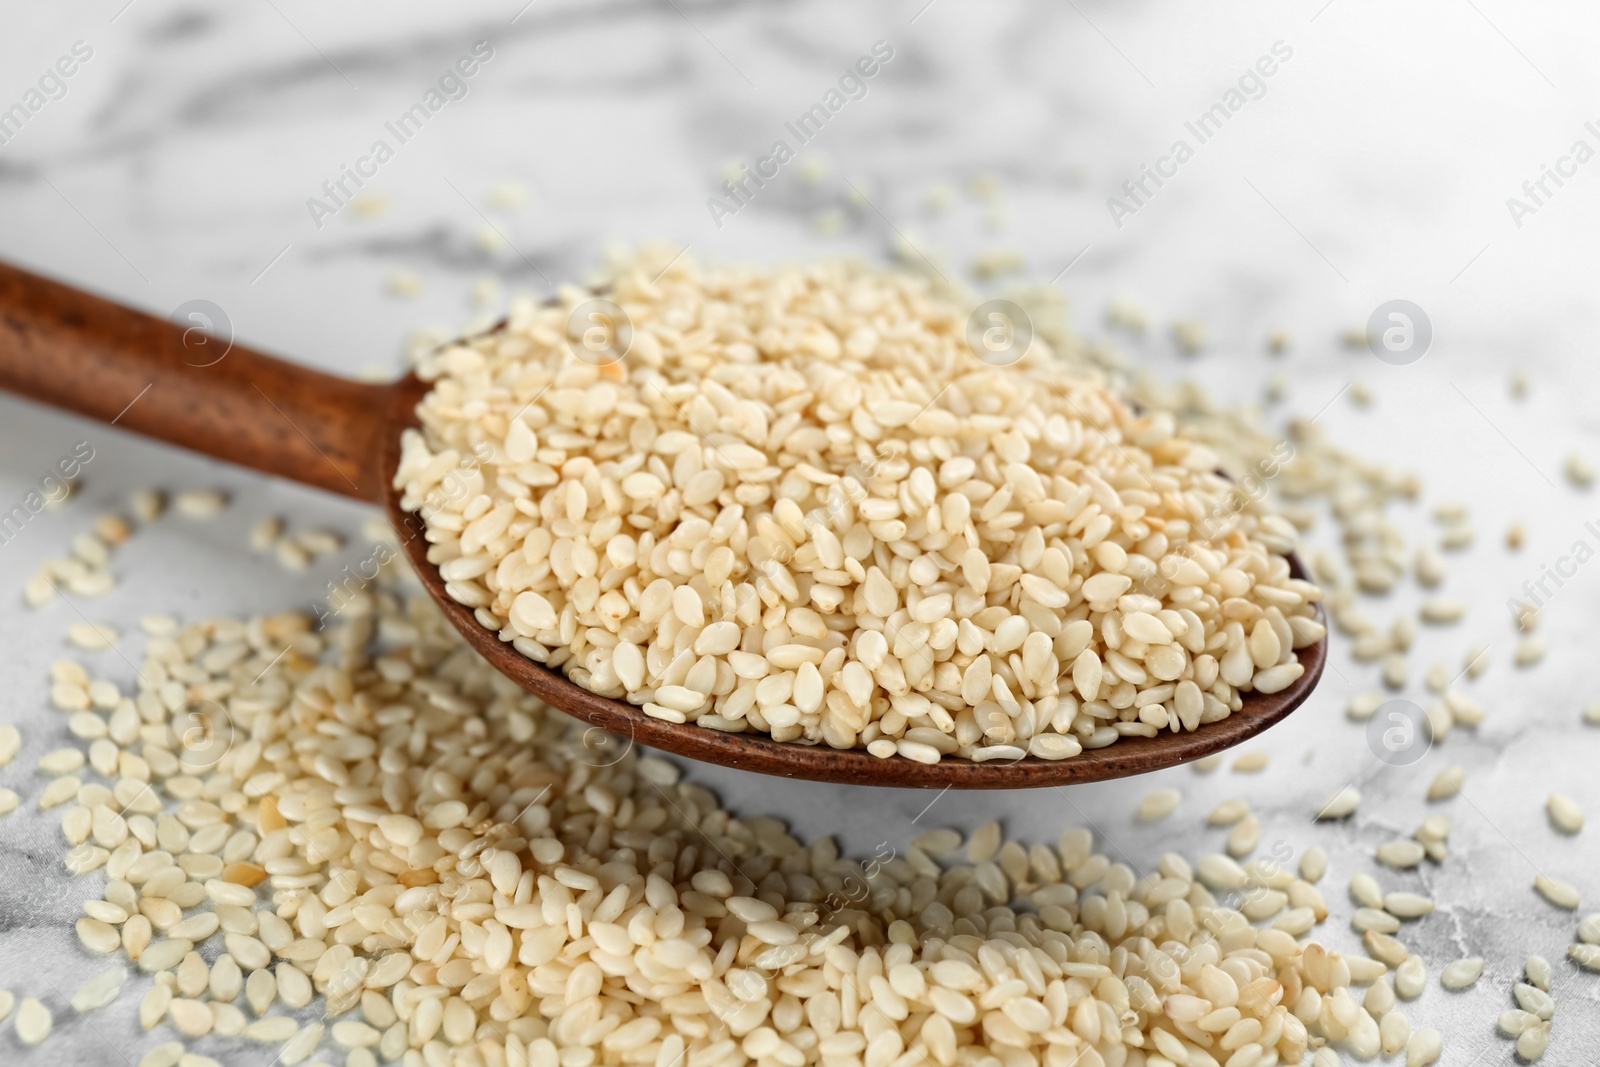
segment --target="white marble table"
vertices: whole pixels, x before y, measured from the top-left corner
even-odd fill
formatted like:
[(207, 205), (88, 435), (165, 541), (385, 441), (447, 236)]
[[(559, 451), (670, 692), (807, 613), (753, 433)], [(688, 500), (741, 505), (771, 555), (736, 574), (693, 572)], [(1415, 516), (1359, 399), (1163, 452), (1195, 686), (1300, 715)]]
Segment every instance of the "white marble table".
[[(1600, 572), (1581, 568), (1543, 611), (1551, 654), (1536, 670), (1514, 671), (1505, 600), (1588, 532), (1600, 502), (1562, 480), (1561, 457), (1575, 449), (1600, 460), (1593, 286), (1600, 164), (1561, 164), (1577, 138), (1600, 150), (1600, 77), (1591, 61), (1600, 15), (1585, 5), (1389, 5), (1370, 0), (1030, 5), (906, 0), (884, 5), (506, 2), (475, 5), (100, 1), (14, 9), (0, 35), (0, 108), (10, 107), (77, 41), (93, 53), (0, 149), (0, 256), (164, 315), (188, 299), (215, 301), (249, 343), (344, 373), (397, 366), (405, 334), (425, 323), (454, 330), (476, 315), (466, 295), (481, 276), (533, 293), (583, 275), (611, 242), (660, 237), (706, 259), (885, 254), (904, 235), (957, 272), (995, 244), (1021, 250), (1036, 281), (1056, 283), (1091, 334), (1109, 296), (1136, 297), (1158, 322), (1203, 316), (1211, 341), (1199, 359), (1177, 359), (1161, 328), (1128, 354), (1168, 375), (1194, 375), (1228, 398), (1255, 398), (1275, 372), (1290, 375), (1287, 410), (1316, 413), (1335, 441), (1420, 472), (1426, 501), (1398, 513), (1417, 536), (1434, 536), (1426, 504), (1464, 500), (1481, 526), (1477, 546), (1453, 559), (1447, 592), (1474, 605), (1463, 624), (1424, 631), (1412, 658), (1417, 700), (1424, 666), (1489, 642), (1494, 664), (1472, 690), (1491, 712), (1476, 734), (1459, 731), (1412, 768), (1380, 765), (1341, 708), (1376, 675), (1339, 648), (1315, 698), (1258, 744), (1273, 760), (1260, 776), (1176, 770), (1138, 781), (1040, 792), (940, 795), (807, 786), (697, 768), (739, 810), (785, 812), (805, 834), (833, 833), (859, 853), (933, 823), (972, 826), (998, 816), (1018, 835), (1052, 839), (1064, 825), (1087, 822), (1140, 868), (1166, 849), (1220, 848), (1199, 817), (1224, 796), (1244, 795), (1264, 817), (1264, 850), (1329, 849), (1331, 899), (1383, 839), (1408, 832), (1432, 809), (1455, 819), (1449, 860), (1384, 882), (1427, 888), (1442, 905), (1411, 934), (1435, 975), (1411, 1017), (1448, 1035), (1446, 1064), (1509, 1062), (1513, 1052), (1492, 1028), (1526, 952), (1557, 960), (1557, 1021), (1547, 1063), (1583, 1065), (1600, 1055), (1600, 979), (1563, 961), (1577, 922), (1530, 891), (1536, 870), (1564, 877), (1600, 903), (1600, 854), (1590, 838), (1559, 839), (1542, 813), (1546, 792), (1560, 788), (1600, 814), (1600, 730), (1580, 725), (1578, 708), (1600, 696), (1593, 651)], [(65, 741), (62, 717), (46, 708), (46, 671), (74, 609), (22, 610), (16, 592), (38, 562), (138, 485), (227, 487), (237, 505), (217, 523), (162, 522), (119, 553), (120, 588), (85, 610), (128, 627), (140, 611), (247, 612), (309, 603), (344, 559), (294, 577), (238, 546), (250, 522), (272, 510), (357, 531), (363, 511), (349, 504), (0, 396), (0, 501), (8, 506), (81, 439), (95, 447), (81, 496), (0, 546), (2, 719), (23, 725), (28, 746), (0, 779), (28, 799), (0, 823), (0, 985), (47, 996), (59, 1031), (43, 1050), (22, 1055), (8, 1026), (0, 1035), (0, 1063), (130, 1063), (155, 1040), (132, 1022), (135, 995), (88, 1019), (73, 1019), (65, 997), (96, 969), (69, 929), (87, 889), (62, 874), (57, 817), (35, 811), (37, 755)], [(729, 164), (754, 163), (879, 40), (894, 55), (747, 206), (717, 222), (707, 206)], [(1437, 335), (1426, 359), (1397, 368), (1339, 348), (1334, 335), (1400, 296), (1426, 308)], [(369, 181), (392, 205), (376, 219), (345, 209), (317, 225), (306, 201), (387, 135), (395, 152)], [(493, 55), (404, 145), (385, 130), (481, 40)], [(1276, 46), (1279, 61), (1204, 141), (1187, 129)], [(1189, 805), (1164, 823), (1135, 826), (1131, 805), (1156, 784), (1180, 787)], [(1367, 800), (1348, 824), (1312, 825), (1317, 799), (1358, 780)], [(1490, 973), (1464, 995), (1438, 988), (1437, 967), (1467, 953), (1489, 957)], [(1106, 205), (1147, 163), (1172, 175), (1119, 220)], [(1430, 808), (1421, 793), (1435, 770), (1453, 761), (1469, 768), (1465, 796)], [(1571, 174), (1533, 205), (1521, 188), (1548, 164)], [(528, 202), (514, 214), (486, 207), (492, 186), (520, 184)], [(421, 278), (421, 297), (397, 301), (384, 286), (400, 270)], [(1263, 354), (1266, 333), (1283, 326), (1297, 341), (1281, 362)], [(984, 174), (1000, 179), (999, 211), (964, 192)], [(1416, 607), (1413, 589), (1369, 607), (1381, 620)], [(946, 182), (961, 191), (943, 216), (926, 211), (929, 192)], [(1509, 554), (1499, 537), (1512, 518), (1528, 524), (1528, 546)], [(1360, 379), (1377, 400), (1360, 410), (1340, 391)], [(1513, 402), (1506, 383), (1515, 368), (1529, 373), (1530, 395)], [(841, 232), (818, 236), (814, 219), (841, 210)], [(104, 652), (93, 663), (118, 678), (132, 669)], [(255, 1047), (226, 1061), (267, 1064), (272, 1053)], [(485, 251), (481, 232), (492, 223), (505, 246)], [(1190, 157), (1164, 163), (1181, 138)], [(1340, 922), (1324, 936), (1354, 943)]]

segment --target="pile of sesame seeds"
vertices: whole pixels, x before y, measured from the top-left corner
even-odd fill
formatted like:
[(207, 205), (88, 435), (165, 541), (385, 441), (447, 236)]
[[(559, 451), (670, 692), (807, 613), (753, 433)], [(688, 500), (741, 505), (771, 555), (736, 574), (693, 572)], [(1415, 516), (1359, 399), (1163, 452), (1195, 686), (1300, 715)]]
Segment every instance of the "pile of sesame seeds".
[[(1389, 964), (1304, 940), (1331, 911), (1318, 888), (1327, 860), (1308, 853), (1297, 872), (1268, 859), (1165, 855), (1146, 873), (1099, 852), (1090, 831), (1070, 828), (1053, 844), (1008, 841), (994, 822), (971, 833), (936, 829), (864, 862), (842, 856), (832, 840), (799, 841), (776, 818), (736, 816), (667, 762), (633, 750), (598, 761), (565, 719), (494, 672), (449, 628), (430, 601), (382, 588), (356, 596), (326, 633), (294, 614), (184, 624), (149, 616), (137, 691), (113, 694), (71, 660), (52, 668), (57, 700), (75, 708), (94, 690), (103, 729), (74, 760), (52, 752), (41, 806), (61, 807), (69, 870), (105, 878), (76, 925), (81, 944), (154, 976), (138, 1009), (141, 1025), (178, 1034), (145, 1053), (143, 1067), (207, 1062), (185, 1046), (210, 1035), (278, 1044), (278, 1062), (295, 1065), (330, 1044), (351, 1064), (725, 1065), (1102, 1063), (1293, 1063), (1329, 1042), (1369, 1056), (1399, 1024), (1355, 999), (1354, 987), (1384, 983)], [(121, 963), (90, 980), (72, 999), (82, 1013), (111, 1002), (129, 977)], [(45, 1040), (51, 1013), (33, 999), (16, 1016), (24, 1040)], [(1433, 1061), (1439, 1035), (1404, 1024), (1414, 1065)], [(1379, 904), (1414, 918), (1413, 902), (1393, 893)], [(1162, 818), (1175, 807), (1166, 795), (1147, 814)]]
[(608, 341), (597, 351), (583, 347), (597, 298), (569, 287), (554, 305), (517, 304), (503, 330), (442, 348), (418, 366), (433, 388), (419, 406), (421, 430), (407, 432), (395, 485), (426, 522), (430, 553), (452, 597), (529, 658), (564, 670), (576, 683), (668, 721), (918, 760), (1067, 758), (1125, 737), (1194, 730), (1237, 711), (1245, 694), (1280, 692), (1304, 673), (1295, 651), (1321, 639), (1316, 586), (1289, 573), (1295, 528), (1217, 472), (1218, 454), (1177, 428), (1167, 411), (1138, 412), (1091, 371), (1059, 361), (1042, 338), (1000, 360), (967, 338), (967, 308), (934, 294), (922, 280), (853, 263), (702, 271), (686, 258), (660, 265), (647, 258), (620, 265), (607, 284)]

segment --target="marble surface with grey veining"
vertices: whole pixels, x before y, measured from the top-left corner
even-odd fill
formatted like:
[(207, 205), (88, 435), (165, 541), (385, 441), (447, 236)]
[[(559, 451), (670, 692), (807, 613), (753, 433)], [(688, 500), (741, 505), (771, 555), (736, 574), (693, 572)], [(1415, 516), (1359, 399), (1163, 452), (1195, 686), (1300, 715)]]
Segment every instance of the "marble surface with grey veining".
[[(1411, 767), (1381, 764), (1342, 707), (1377, 677), (1338, 640), (1326, 679), (1305, 708), (1252, 745), (1271, 759), (1259, 775), (1181, 770), (1100, 786), (1012, 793), (944, 794), (822, 787), (694, 767), (737, 811), (778, 813), (863, 855), (933, 825), (973, 826), (998, 817), (1019, 837), (1052, 840), (1063, 826), (1090, 823), (1113, 853), (1143, 871), (1164, 851), (1221, 848), (1202, 815), (1224, 797), (1245, 796), (1264, 819), (1263, 849), (1290, 856), (1318, 844), (1332, 855), (1326, 939), (1353, 948), (1343, 885), (1356, 870), (1436, 896), (1440, 910), (1405, 931), (1433, 975), (1411, 1018), (1446, 1033), (1446, 1065), (1508, 1063), (1514, 1054), (1492, 1026), (1529, 951), (1556, 960), (1554, 1036), (1545, 1062), (1576, 1066), (1600, 1059), (1600, 979), (1564, 961), (1577, 921), (1532, 893), (1536, 871), (1567, 879), (1600, 908), (1600, 830), (1565, 839), (1546, 822), (1544, 797), (1558, 789), (1600, 814), (1600, 731), (1578, 715), (1600, 692), (1594, 672), (1600, 569), (1563, 563), (1600, 517), (1600, 497), (1567, 484), (1561, 466), (1570, 451), (1600, 460), (1594, 284), (1600, 215), (1600, 77), (1592, 61), (1600, 14), (1580, 4), (1386, 4), (1375, 0), (1022, 4), (908, 0), (871, 4), (509, 0), (466, 5), (98, 0), (10, 7), (0, 37), (0, 257), (163, 315), (188, 300), (211, 300), (250, 344), (349, 375), (394, 370), (413, 329), (456, 330), (501, 308), (469, 303), (475, 284), (540, 295), (591, 270), (613, 244), (658, 238), (706, 261), (922, 251), (953, 278), (995, 246), (1020, 251), (1030, 278), (1060, 290), (1079, 329), (1101, 337), (1106, 300), (1124, 295), (1151, 311), (1150, 335), (1117, 346), (1161, 375), (1195, 377), (1229, 400), (1253, 400), (1280, 374), (1287, 394), (1270, 416), (1315, 415), (1331, 441), (1421, 475), (1425, 495), (1395, 514), (1416, 540), (1438, 537), (1431, 504), (1465, 501), (1479, 532), (1471, 549), (1451, 555), (1446, 593), (1472, 605), (1464, 622), (1424, 629), (1412, 652), (1411, 699), (1424, 700), (1423, 669), (1487, 643), (1492, 665), (1469, 689), (1490, 713), (1477, 731), (1456, 731)], [(23, 727), (24, 751), (0, 776), (24, 804), (0, 820), (0, 988), (41, 996), (57, 1013), (57, 1035), (35, 1052), (0, 1030), (0, 1063), (130, 1064), (167, 1033), (142, 1034), (132, 1016), (144, 975), (112, 1007), (79, 1019), (66, 1004), (75, 986), (107, 965), (86, 955), (70, 926), (99, 877), (65, 877), (58, 813), (36, 811), (39, 755), (71, 740), (47, 700), (46, 672), (78, 610), (128, 629), (144, 610), (196, 617), (306, 605), (347, 559), (326, 559), (297, 577), (240, 547), (249, 524), (269, 511), (358, 531), (361, 507), (0, 396), (0, 510), (10, 506), (81, 440), (94, 447), (80, 496), (0, 544), (0, 718)], [(18, 590), (38, 564), (137, 486), (225, 486), (235, 506), (214, 523), (162, 519), (115, 555), (121, 584), (107, 599), (24, 610)], [(1336, 339), (1396, 297), (1425, 308), (1435, 340), (1421, 361), (1392, 367)], [(1454, 820), (1449, 859), (1408, 874), (1376, 869), (1371, 850), (1438, 811)], [(1505, 603), (1547, 572), (1544, 663), (1518, 671)], [(879, 42), (893, 52), (802, 145), (787, 126), (822, 101)], [(734, 212), (712, 208), (731, 167), (759, 165), (781, 140), (794, 154)], [(323, 189), (357, 166), (388, 210), (362, 215)], [(1186, 805), (1163, 822), (1135, 824), (1132, 805), (1157, 785), (1181, 789)], [(1466, 954), (1488, 958), (1486, 977), (1464, 994), (1439, 988), (1438, 969)], [(1366, 799), (1352, 820), (1313, 824), (1320, 798), (1355, 781)], [(129, 683), (137, 639), (85, 657), (96, 672)], [(1206, 351), (1183, 360), (1166, 337), (1170, 321), (1205, 320)], [(1430, 806), (1423, 788), (1448, 763), (1468, 768), (1464, 795)], [(275, 1050), (206, 1039), (199, 1047), (230, 1064), (270, 1064)], [(402, 141), (389, 128), (434, 90), (439, 106)], [(1382, 623), (1417, 606), (1410, 587), (1365, 609)], [(457, 82), (440, 82), (476, 45), (487, 58)], [(1295, 338), (1286, 357), (1267, 356), (1264, 338), (1281, 327)], [(521, 208), (495, 207), (497, 187), (526, 190)], [(388, 292), (402, 273), (421, 282), (413, 300)], [(1529, 531), (1518, 553), (1502, 543), (1513, 520)], [(1516, 370), (1531, 382), (1520, 401), (1507, 388)], [(996, 198), (971, 194), (982, 176), (996, 179)], [(956, 191), (947, 211), (929, 207), (943, 186)]]

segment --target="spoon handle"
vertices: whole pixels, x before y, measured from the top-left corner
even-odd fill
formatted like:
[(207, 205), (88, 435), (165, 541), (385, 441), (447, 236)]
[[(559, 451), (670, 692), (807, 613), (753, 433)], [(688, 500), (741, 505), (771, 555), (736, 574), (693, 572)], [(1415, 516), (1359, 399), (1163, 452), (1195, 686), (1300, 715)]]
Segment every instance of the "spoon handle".
[(280, 360), (209, 333), (203, 309), (186, 322), (163, 320), (0, 262), (0, 388), (189, 449), (357, 499), (380, 503), (385, 498), (381, 458), (392, 386), (353, 381)]

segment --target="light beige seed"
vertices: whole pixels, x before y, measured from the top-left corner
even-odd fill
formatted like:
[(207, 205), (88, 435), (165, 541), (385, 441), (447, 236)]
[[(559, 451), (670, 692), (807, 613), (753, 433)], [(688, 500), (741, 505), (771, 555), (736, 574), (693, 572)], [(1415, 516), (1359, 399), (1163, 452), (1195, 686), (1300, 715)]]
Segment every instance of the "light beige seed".
[(1580, 899), (1577, 889), (1564, 881), (1541, 874), (1534, 879), (1534, 889), (1550, 903), (1558, 907), (1571, 910), (1579, 907)]
[(186, 1036), (197, 1037), (210, 1033), (214, 1025), (215, 1019), (211, 1006), (206, 1002), (185, 998), (174, 998), (168, 1006), (167, 1013), (175, 1029)]
[(1452, 680), (1451, 671), (1442, 663), (1433, 663), (1427, 670), (1424, 676), (1424, 683), (1431, 692), (1442, 693), (1447, 690)]
[(254, 1021), (246, 1025), (242, 1033), (248, 1039), (265, 1043), (282, 1043), (293, 1037), (299, 1031), (299, 1025), (293, 1018), (286, 1016), (272, 1016)]
[(14, 1025), (17, 1037), (24, 1045), (36, 1046), (42, 1043), (49, 1035), (53, 1027), (53, 1016), (49, 1009), (37, 999), (30, 996), (22, 999), (17, 1009)]
[(1410, 869), (1420, 864), (1425, 854), (1423, 845), (1414, 839), (1397, 839), (1380, 844), (1376, 850), (1376, 859), (1384, 865), (1400, 869)]
[(270, 963), (272, 954), (262, 942), (255, 937), (240, 933), (225, 933), (224, 940), (227, 950), (241, 968), (256, 969), (264, 968)]
[(70, 1002), (72, 1007), (81, 1014), (104, 1007), (114, 1001), (120, 993), (128, 972), (126, 968), (118, 965), (100, 973), (86, 981), (74, 994)]
[(1538, 1025), (1540, 1021), (1539, 1017), (1533, 1013), (1520, 1009), (1506, 1009), (1500, 1013), (1497, 1019), (1497, 1028), (1507, 1036), (1518, 1036), (1531, 1027)]
[[(1080, 754), (1083, 749), (1082, 743), (1075, 737), (1047, 733), (1035, 735), (1029, 742), (1027, 754), (1043, 759), (1052, 760), (1069, 759)], [(991, 746), (997, 749), (1015, 746)]]
[(1316, 816), (1317, 820), (1335, 820), (1347, 817), (1357, 810), (1361, 799), (1360, 792), (1352, 785), (1347, 785), (1326, 798), (1317, 809)]
[(84, 752), (75, 748), (64, 748), (51, 751), (40, 758), (37, 764), (40, 770), (53, 775), (69, 775), (82, 768), (85, 763)]
[(1546, 651), (1546, 643), (1543, 637), (1537, 634), (1527, 634), (1520, 638), (1514, 652), (1514, 663), (1519, 667), (1527, 667), (1538, 663), (1543, 657)]
[(1330, 973), (1336, 984), (1343, 983), (1343, 971), (1348, 970), (1351, 982), (1359, 986), (1377, 982), (1387, 974), (1387, 966), (1380, 961), (1362, 956), (1346, 955), (1341, 957), (1341, 966), (1335, 966)]
[(244, 983), (244, 992), (246, 1000), (254, 1013), (263, 1016), (277, 996), (278, 988), (276, 979), (271, 969), (252, 970)]
[(1438, 625), (1450, 624), (1458, 621), (1465, 616), (1466, 605), (1460, 601), (1441, 597), (1432, 597), (1422, 603), (1419, 614), (1423, 622)]
[(1579, 966), (1592, 971), (1600, 971), (1600, 944), (1588, 943), (1573, 943), (1568, 946), (1568, 957)]
[(1553, 1017), (1555, 1010), (1555, 1003), (1549, 994), (1528, 983), (1517, 983), (1513, 988), (1514, 997), (1522, 1009), (1532, 1013), (1542, 1020), (1547, 1020)]
[(347, 1049), (368, 1048), (376, 1046), (381, 1038), (381, 1033), (373, 1027), (357, 1020), (343, 1020), (334, 1023), (331, 1029), (331, 1037), (335, 1044)]
[(1426, 969), (1421, 959), (1414, 954), (1398, 966), (1395, 973), (1395, 991), (1400, 998), (1410, 1000), (1420, 996), (1426, 984)]
[(275, 557), (280, 565), (287, 570), (294, 572), (304, 571), (310, 566), (312, 559), (311, 555), (301, 544), (291, 540), (280, 540), (273, 545), (273, 552)]
[(1445, 989), (1458, 990), (1467, 988), (1474, 984), (1482, 974), (1484, 966), (1484, 959), (1477, 957), (1471, 957), (1455, 961), (1445, 966), (1441, 973), (1441, 982)]
[(146, 488), (135, 491), (130, 498), (131, 509), (140, 521), (149, 522), (159, 518), (167, 506), (167, 497), (164, 491), (156, 488)]
[(1228, 856), (1214, 853), (1203, 856), (1195, 868), (1196, 877), (1210, 889), (1222, 891), (1239, 889), (1247, 884), (1248, 876), (1242, 867), (1233, 859)]
[(1516, 1052), (1523, 1060), (1531, 1062), (1540, 1059), (1547, 1049), (1550, 1035), (1550, 1024), (1542, 1023), (1526, 1029), (1518, 1038), (1516, 1044)]
[(1443, 842), (1448, 838), (1451, 826), (1450, 820), (1446, 817), (1441, 815), (1433, 815), (1424, 820), (1413, 835), (1425, 844), (1431, 842)]
[(86, 917), (77, 920), (75, 929), (81, 943), (92, 952), (106, 954), (115, 951), (121, 944), (121, 940), (116, 929), (108, 923), (97, 919)]
[(1325, 875), (1328, 868), (1328, 860), (1327, 853), (1319, 846), (1312, 846), (1303, 853), (1299, 865), (1299, 872), (1302, 879), (1309, 883), (1316, 884)]
[(1584, 825), (1584, 813), (1575, 800), (1560, 793), (1551, 793), (1547, 800), (1547, 810), (1550, 821), (1559, 830), (1568, 834), (1578, 834)]
[(1152, 821), (1162, 819), (1176, 811), (1182, 800), (1182, 795), (1177, 789), (1164, 788), (1153, 791), (1142, 798), (1137, 807), (1135, 817), (1142, 821)]
[(249, 539), (250, 546), (254, 551), (262, 552), (271, 549), (283, 535), (285, 524), (282, 516), (267, 516), (257, 521), (251, 528)]
[(228, 495), (220, 490), (206, 489), (204, 490), (188, 490), (178, 493), (173, 500), (174, 509), (180, 514), (190, 518), (205, 519), (213, 517), (221, 512), (229, 503)]
[(1263, 694), (1273, 694), (1285, 690), (1304, 674), (1304, 667), (1296, 661), (1288, 662), (1257, 672), (1252, 683), (1254, 691)]
[(278, 1058), (279, 1062), (291, 1067), (305, 1061), (316, 1049), (322, 1038), (325, 1028), (322, 1022), (314, 1022), (308, 1024), (283, 1044)]
[(1370, 955), (1392, 968), (1397, 968), (1406, 963), (1410, 953), (1404, 944), (1392, 937), (1374, 930), (1370, 930), (1363, 934), (1362, 943)]
[(402, 814), (392, 814), (381, 817), (378, 821), (378, 827), (386, 839), (393, 844), (404, 847), (414, 845), (421, 840), (424, 831), (420, 822), (409, 816)]
[(1443, 1050), (1443, 1039), (1439, 1031), (1431, 1028), (1424, 1028), (1413, 1031), (1409, 1039), (1406, 1048), (1406, 1067), (1424, 1067), (1437, 1061)]
[(1213, 826), (1231, 826), (1249, 814), (1249, 807), (1246, 801), (1241, 798), (1234, 798), (1224, 801), (1217, 805), (1208, 816), (1208, 823)]
[(86, 688), (80, 684), (69, 682), (57, 682), (50, 689), (51, 704), (59, 710), (71, 712), (76, 712), (88, 709), (92, 703)]
[(197, 997), (206, 990), (206, 982), (210, 976), (206, 971), (205, 961), (198, 952), (189, 952), (178, 966), (178, 992), (187, 997)]
[(1432, 780), (1427, 790), (1426, 796), (1429, 801), (1440, 801), (1452, 798), (1459, 792), (1464, 782), (1465, 768), (1458, 765), (1451, 765), (1441, 770)]
[(1381, 674), (1382, 681), (1391, 689), (1401, 689), (1405, 687), (1409, 676), (1409, 669), (1407, 661), (1401, 653), (1394, 653), (1384, 658)]
[(172, 988), (158, 981), (145, 994), (141, 1000), (138, 1013), (141, 1027), (146, 1030), (151, 1029), (164, 1018), (173, 999)]
[(1243, 754), (1233, 761), (1232, 770), (1239, 773), (1254, 773), (1264, 770), (1268, 763), (1268, 753), (1258, 751)]
[(1553, 978), (1553, 967), (1544, 957), (1537, 955), (1531, 955), (1526, 959), (1525, 970), (1529, 983), (1543, 991), (1548, 992)]
[(967, 859), (976, 865), (987, 862), (998, 852), (1001, 842), (1001, 830), (998, 822), (992, 821), (984, 824), (974, 831), (968, 840), (967, 849)]
[(107, 648), (115, 644), (118, 639), (117, 631), (107, 623), (83, 620), (69, 624), (67, 631), (67, 637), (70, 642), (80, 648), (93, 651)]
[(256, 903), (257, 897), (256, 893), (245, 886), (218, 878), (207, 879), (204, 885), (206, 894), (215, 904), (242, 907), (249, 907)]
[(137, 1067), (177, 1067), (185, 1051), (185, 1046), (180, 1042), (172, 1041), (162, 1043), (154, 1046), (145, 1053), (138, 1062)]
[(957, 831), (949, 829), (937, 829), (924, 832), (913, 839), (912, 846), (932, 855), (947, 855), (957, 850), (961, 844), (961, 836)]
[(203, 912), (179, 921), (168, 929), (169, 936), (192, 941), (201, 941), (215, 933), (219, 925), (218, 916), (212, 912)]
[(337, 531), (325, 528), (313, 528), (300, 533), (296, 539), (301, 546), (314, 555), (323, 555), (337, 551), (345, 545), (345, 537)]
[(1351, 927), (1359, 932), (1375, 931), (1383, 934), (1393, 934), (1401, 928), (1401, 921), (1390, 913), (1376, 908), (1363, 907), (1356, 910), (1352, 916)]
[(1436, 908), (1432, 900), (1419, 894), (1408, 892), (1390, 892), (1383, 897), (1383, 910), (1403, 920), (1420, 918), (1431, 913)]
[(1383, 972), (1374, 979), (1363, 998), (1363, 1007), (1374, 1017), (1380, 1019), (1395, 1007), (1396, 1001), (1391, 980), (1387, 977), (1385, 965), (1380, 961), (1372, 961), (1377, 969)]
[(1406, 1047), (1411, 1035), (1411, 1024), (1404, 1012), (1390, 1011), (1382, 1017), (1378, 1024), (1380, 1048), (1384, 1054), (1391, 1055)]
[(1358, 694), (1349, 701), (1346, 710), (1347, 717), (1353, 721), (1367, 721), (1387, 699), (1387, 695), (1380, 691), (1370, 691)]
[(1226, 849), (1229, 855), (1237, 859), (1247, 856), (1259, 845), (1262, 834), (1262, 824), (1257, 816), (1249, 815), (1237, 822), (1230, 830), (1226, 842)]
[(540, 631), (552, 629), (558, 625), (558, 617), (556, 611), (545, 597), (530, 590), (519, 594), (511, 608), (511, 621), (520, 631), (530, 636)]
[(152, 943), (142, 951), (138, 958), (140, 969), (148, 973), (167, 970), (178, 966), (193, 947), (192, 942), (182, 939), (166, 939)]
[(238, 996), (243, 986), (243, 975), (237, 964), (229, 954), (221, 953), (211, 967), (207, 982), (208, 991), (214, 1001), (226, 1003), (234, 1001)]

